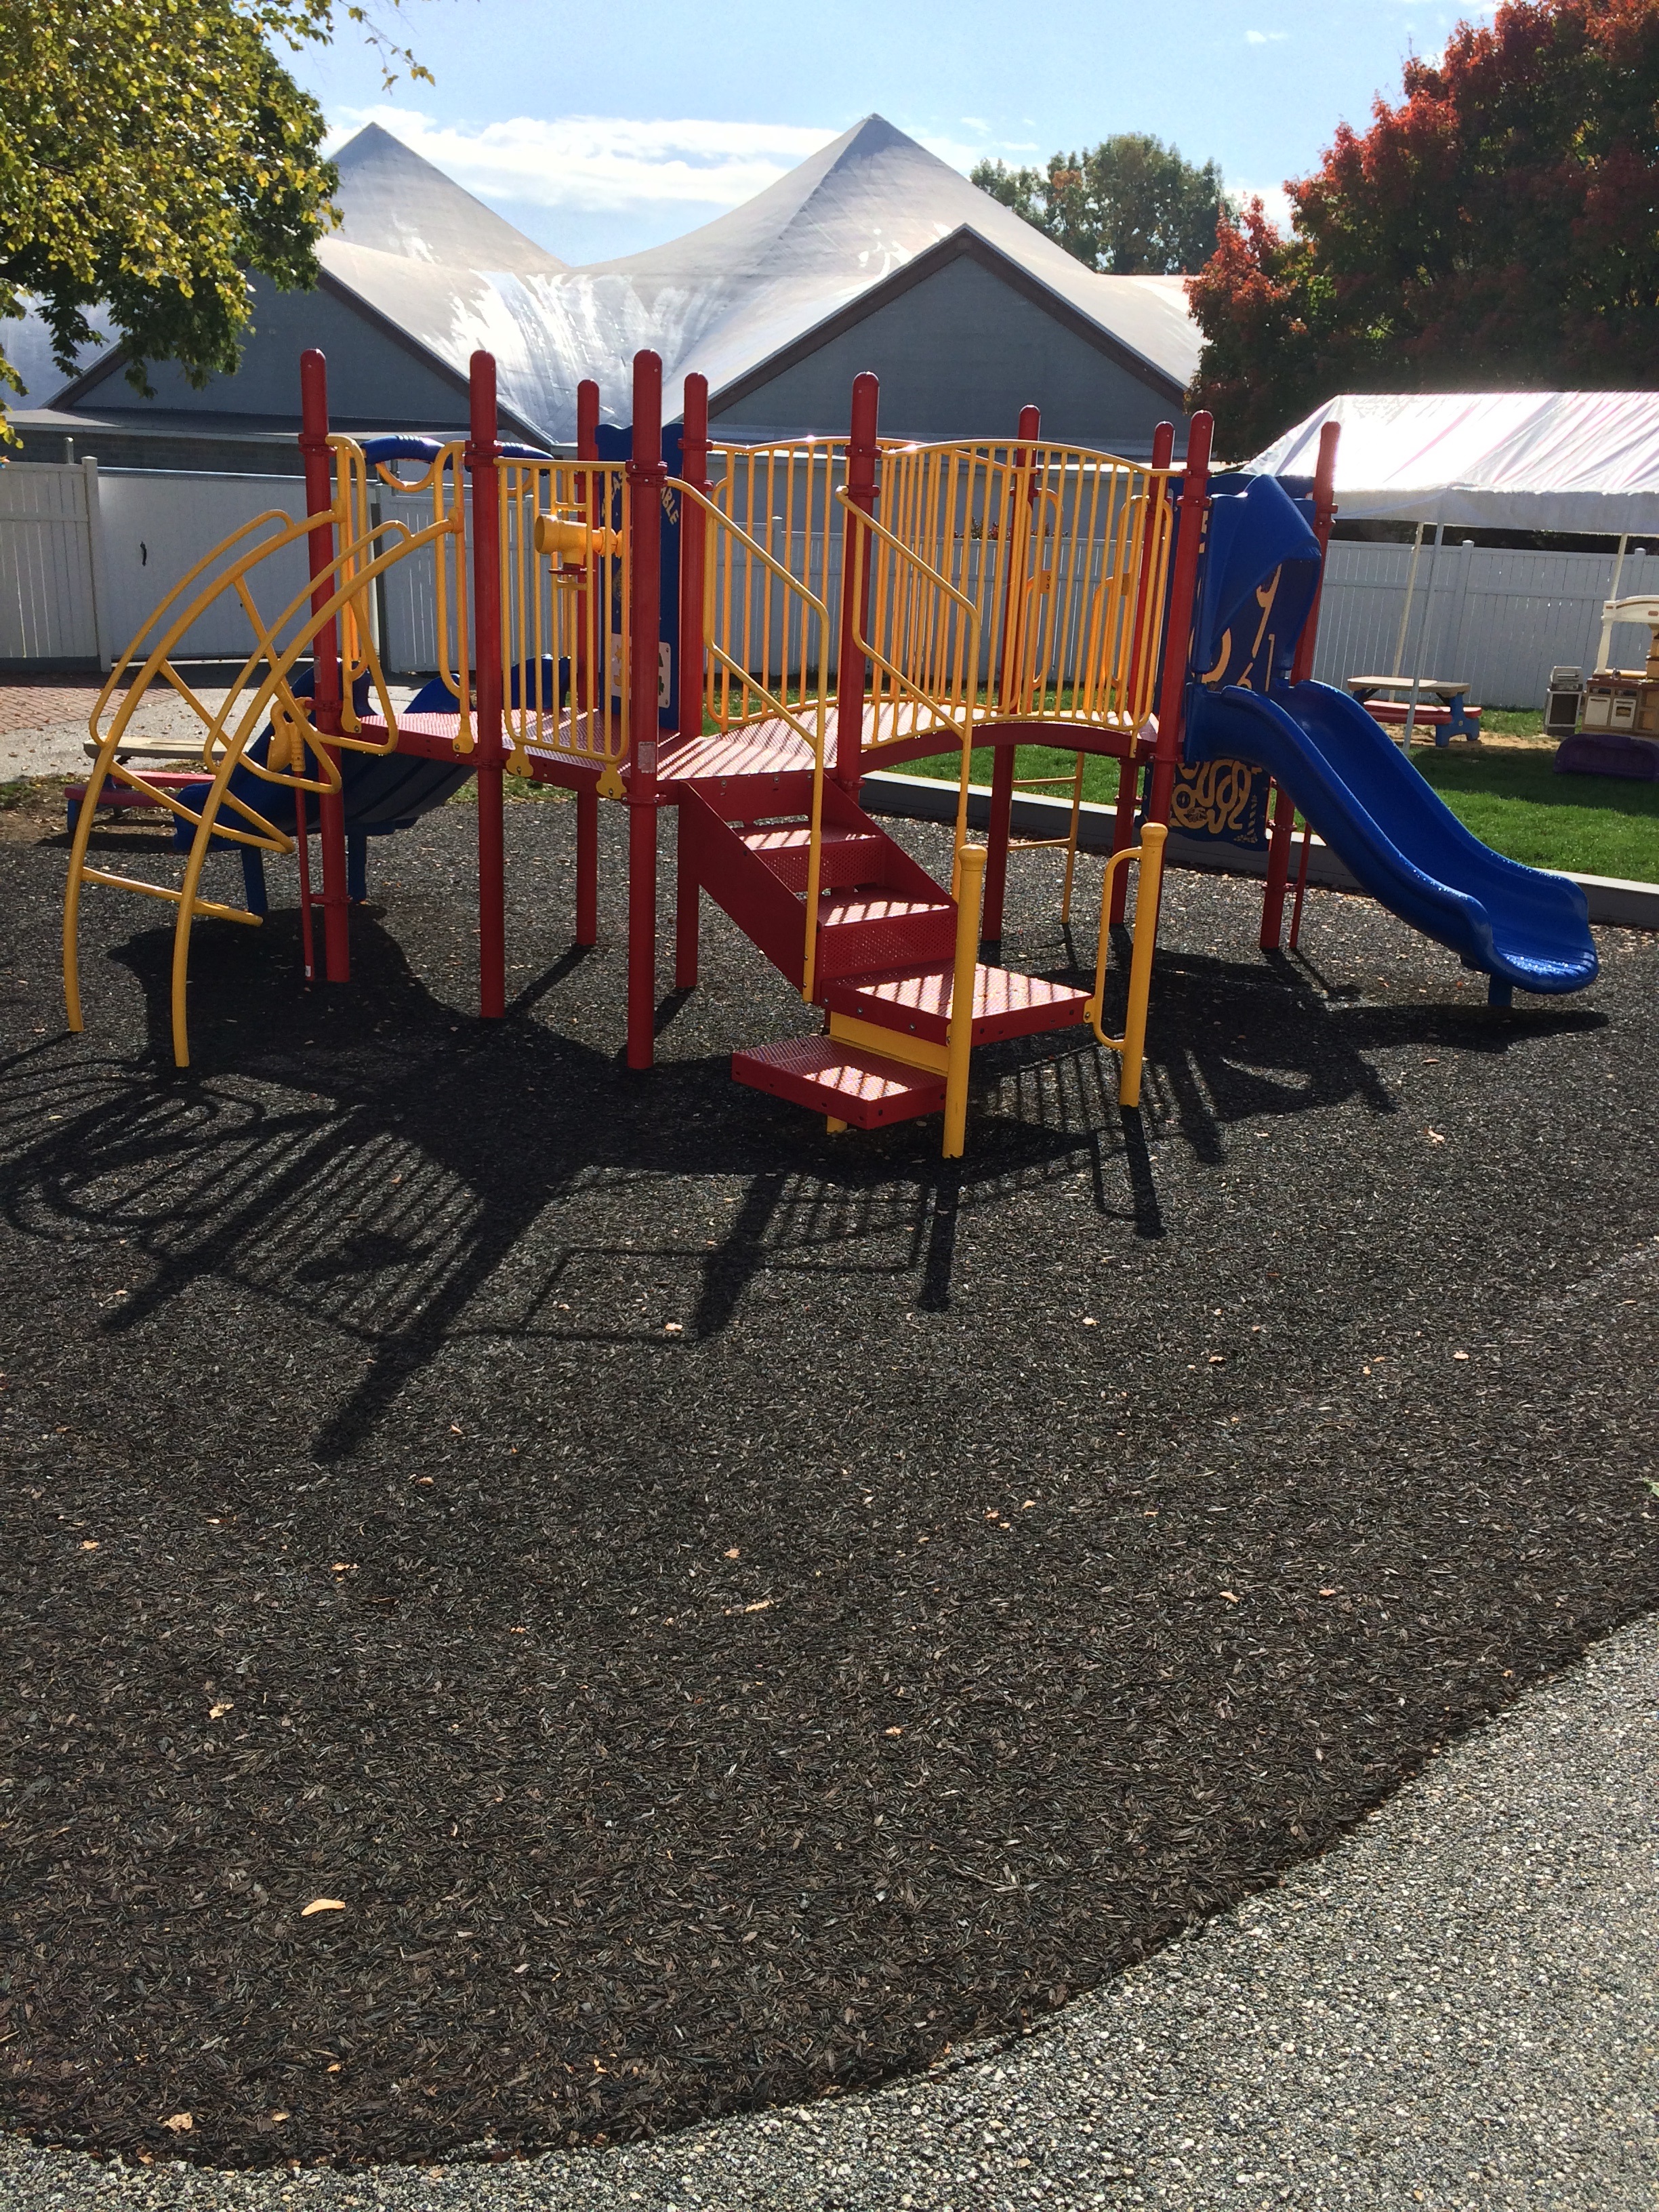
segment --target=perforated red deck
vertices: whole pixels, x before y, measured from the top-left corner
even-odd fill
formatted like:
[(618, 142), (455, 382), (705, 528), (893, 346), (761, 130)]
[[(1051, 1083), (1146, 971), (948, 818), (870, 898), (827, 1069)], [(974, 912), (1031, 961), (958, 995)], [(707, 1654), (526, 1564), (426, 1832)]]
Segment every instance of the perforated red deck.
[(732, 1065), (733, 1079), (774, 1096), (861, 1128), (872, 1128), (943, 1110), (945, 1088), (943, 1077), (819, 1036), (789, 1041), (734, 1054)]
[[(456, 714), (423, 713), (397, 717), (398, 750), (404, 754), (446, 761), (471, 757), (455, 754), (454, 744), (459, 723)], [(372, 715), (362, 716), (357, 736), (384, 744), (388, 727), (383, 719)]]
[(775, 718), (724, 732), (692, 738), (659, 753), (658, 772), (660, 781), (694, 781), (812, 771), (812, 749), (787, 722)]
[[(953, 969), (946, 964), (851, 977), (829, 987), (824, 998), (830, 1010), (941, 1043), (946, 1039), (953, 998)], [(975, 967), (973, 1042), (975, 1045), (1083, 1023), (1086, 1018), (1087, 994), (1073, 987), (982, 963)]]
[[(539, 758), (561, 766), (601, 766), (608, 736), (614, 747), (620, 741), (621, 732), (608, 717), (595, 710), (585, 710), (576, 715), (565, 714), (556, 726), (544, 718), (540, 736), (536, 735), (532, 719), (524, 745), (533, 766)], [(510, 750), (513, 741), (510, 728), (503, 733)], [(625, 758), (617, 763), (625, 769)]]

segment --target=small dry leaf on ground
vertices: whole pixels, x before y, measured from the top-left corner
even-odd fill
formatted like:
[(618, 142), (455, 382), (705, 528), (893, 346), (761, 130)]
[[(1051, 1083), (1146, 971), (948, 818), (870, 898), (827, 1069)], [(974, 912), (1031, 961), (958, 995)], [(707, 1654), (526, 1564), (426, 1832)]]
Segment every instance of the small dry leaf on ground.
[(325, 1912), (344, 1911), (346, 1907), (345, 1901), (320, 1896), (303, 1907), (300, 1917), (305, 1917)]

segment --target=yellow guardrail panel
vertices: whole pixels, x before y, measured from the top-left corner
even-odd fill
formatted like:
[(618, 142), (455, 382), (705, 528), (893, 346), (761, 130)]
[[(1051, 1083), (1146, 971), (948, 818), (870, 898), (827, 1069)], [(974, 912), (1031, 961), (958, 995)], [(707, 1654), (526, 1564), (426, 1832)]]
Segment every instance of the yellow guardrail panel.
[(986, 654), (979, 672), (988, 712), (1024, 720), (1079, 722), (1133, 732), (1152, 710), (1170, 532), (1170, 473), (1079, 447), (944, 442), (887, 447), (879, 458), (878, 490), (880, 519), (917, 556), (974, 599)]
[(505, 731), (514, 772), (530, 772), (529, 747), (601, 769), (600, 794), (618, 799), (624, 794), (620, 771), (627, 750), (630, 585), (625, 464), (505, 458), (498, 461), (502, 604), (501, 636)]
[[(337, 518), (343, 546), (365, 545), (376, 533), (371, 510), (371, 479), (405, 497), (430, 496), (433, 521), (410, 536), (433, 550), (433, 597), (439, 676), (456, 703), (458, 720), (456, 750), (464, 756), (473, 749), (465, 441), (451, 440), (412, 477), (401, 477), (393, 463), (368, 464), (361, 447), (352, 439), (335, 434), (328, 441), (337, 459)], [(364, 590), (349, 558), (342, 574), (360, 584), (342, 621), (343, 722), (348, 732), (356, 728), (350, 702), (354, 680), (367, 667), (378, 669), (379, 639), (374, 595)]]

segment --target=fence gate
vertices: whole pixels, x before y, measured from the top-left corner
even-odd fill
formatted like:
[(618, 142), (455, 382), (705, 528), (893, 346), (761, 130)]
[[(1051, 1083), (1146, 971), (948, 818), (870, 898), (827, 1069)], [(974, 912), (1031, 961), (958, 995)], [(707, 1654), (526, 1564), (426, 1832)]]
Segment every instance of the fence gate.
[(90, 459), (81, 464), (13, 463), (0, 469), (0, 660), (106, 660), (106, 626), (100, 624), (97, 563), (98, 465)]

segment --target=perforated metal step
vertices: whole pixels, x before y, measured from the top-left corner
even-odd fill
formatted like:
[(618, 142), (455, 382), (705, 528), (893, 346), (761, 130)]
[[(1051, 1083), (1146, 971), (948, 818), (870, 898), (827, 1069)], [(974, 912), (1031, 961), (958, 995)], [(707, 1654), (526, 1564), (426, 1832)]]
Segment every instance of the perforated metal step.
[[(936, 963), (878, 973), (846, 975), (828, 988), (824, 999), (830, 1011), (941, 1044), (946, 1040), (953, 1000), (954, 979), (952, 964)], [(972, 1042), (975, 1045), (1080, 1024), (1086, 1019), (1087, 994), (1079, 988), (981, 963), (975, 967)]]
[(775, 1097), (860, 1128), (870, 1129), (944, 1110), (945, 1078), (823, 1036), (788, 1041), (734, 1054), (731, 1068), (734, 1079)]

